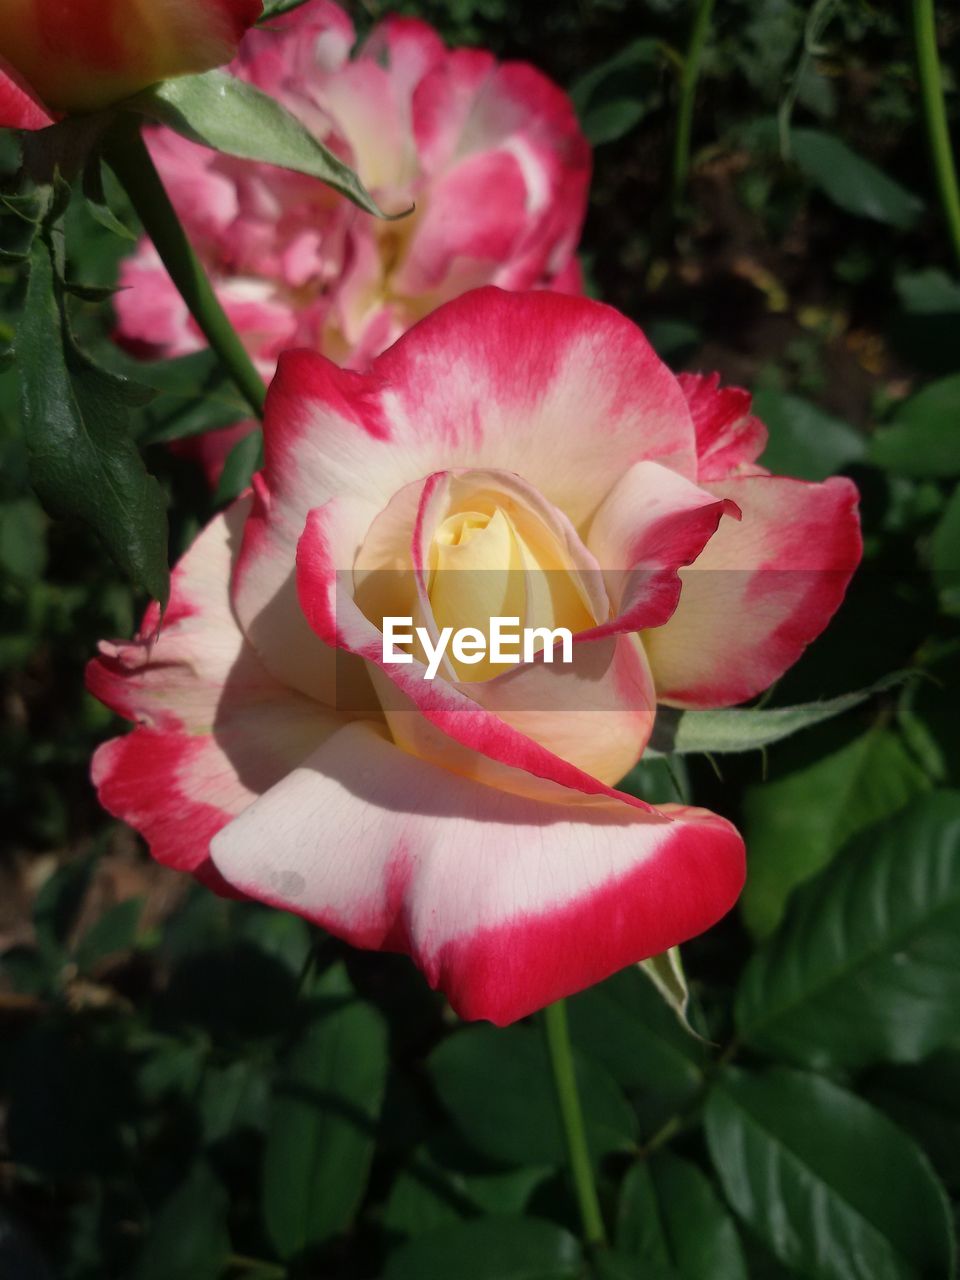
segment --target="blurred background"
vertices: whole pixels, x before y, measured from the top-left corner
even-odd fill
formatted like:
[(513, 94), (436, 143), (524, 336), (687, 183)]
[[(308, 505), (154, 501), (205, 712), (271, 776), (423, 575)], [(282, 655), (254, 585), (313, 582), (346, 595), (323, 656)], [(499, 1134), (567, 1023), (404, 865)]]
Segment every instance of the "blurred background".
[[(395, 5), (349, 5), (361, 35), (386, 11), (419, 15), (447, 39), (534, 62), (572, 94), (596, 159), (581, 256), (590, 292), (635, 318), (674, 369), (711, 370), (750, 390), (771, 437), (764, 465), (808, 480), (849, 473), (862, 489), (866, 559), (836, 623), (776, 688), (769, 706), (836, 696), (910, 667), (923, 674), (765, 753), (641, 766), (625, 785), (656, 801), (686, 795), (732, 818), (746, 834), (751, 874), (739, 911), (684, 950), (698, 1040), (684, 1029), (641, 973), (626, 973), (570, 1002), (590, 1135), (616, 1248), (605, 1260), (582, 1259), (539, 1028), (461, 1029), (404, 958), (353, 953), (293, 917), (218, 898), (150, 862), (138, 838), (100, 810), (87, 776), (92, 749), (121, 726), (83, 690), (83, 668), (101, 637), (131, 636), (144, 605), (83, 528), (51, 521), (28, 492), (13, 362), (0, 364), (0, 799), (0, 1276), (5, 1280), (214, 1280), (219, 1276), (493, 1280), (586, 1276), (725, 1280), (795, 1275), (864, 1280), (950, 1276), (952, 1265), (944, 1195), (960, 1189), (960, 988), (960, 880), (885, 930), (857, 915), (873, 893), (904, 903), (896, 868), (957, 827), (956, 811), (935, 808), (960, 769), (960, 577), (960, 282), (926, 149), (908, 7), (851, 1), (723, 0), (706, 28), (688, 168), (677, 147), (680, 71), (699, 7), (684, 0), (427, 0)], [(174, 559), (216, 509), (199, 469), (156, 443), (157, 408), (140, 425), (150, 467), (169, 491)], [(74, 278), (109, 287), (131, 243), (101, 227), (79, 206), (70, 213)], [(960, 10), (942, 3), (937, 22), (949, 117), (960, 134)], [(848, 987), (821, 1017), (810, 973), (827, 946), (852, 947)], [(77, 303), (79, 339), (115, 368), (109, 306)], [(205, 393), (194, 371), (170, 371), (160, 410), (170, 421)], [(0, 350), (12, 341), (24, 280), (0, 265)], [(758, 1012), (794, 948), (800, 990), (765, 1025)], [(799, 1212), (793, 1179), (823, 1196), (824, 1220)], [(737, 1150), (771, 1172), (764, 1193), (732, 1161)], [(851, 1200), (848, 1163), (885, 1172)], [(799, 1116), (827, 1139), (812, 1153), (788, 1126)], [(867, 1009), (869, 1028), (829, 1021), (845, 1007)], [(717, 1095), (711, 1085), (734, 1058), (746, 1072)], [(15, 139), (0, 133), (0, 173), (16, 168)], [(872, 928), (869, 957), (850, 942)]]

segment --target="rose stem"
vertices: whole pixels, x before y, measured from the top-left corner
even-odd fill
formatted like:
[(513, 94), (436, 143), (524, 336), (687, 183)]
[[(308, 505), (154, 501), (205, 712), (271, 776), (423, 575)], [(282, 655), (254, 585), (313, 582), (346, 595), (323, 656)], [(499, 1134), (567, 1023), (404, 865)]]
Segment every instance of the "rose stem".
[(565, 1003), (562, 999), (543, 1010), (548, 1049), (571, 1172), (582, 1220), (584, 1240), (588, 1247), (606, 1245), (606, 1235), (594, 1181), (581, 1104), (577, 1085)]
[(688, 48), (683, 62), (680, 97), (678, 108), (673, 161), (673, 196), (675, 206), (679, 205), (685, 190), (689, 166), (694, 105), (703, 51), (709, 31), (714, 0), (698, 0)]
[(192, 248), (141, 135), (139, 127), (114, 133), (105, 156), (131, 200), (133, 206), (191, 314), (227, 372), (258, 418), (262, 420), (266, 393), (265, 384), (219, 302), (204, 270)]
[(960, 193), (951, 146), (943, 94), (941, 66), (937, 47), (933, 0), (913, 0), (913, 23), (919, 79), (929, 146), (944, 215), (954, 255), (960, 266)]

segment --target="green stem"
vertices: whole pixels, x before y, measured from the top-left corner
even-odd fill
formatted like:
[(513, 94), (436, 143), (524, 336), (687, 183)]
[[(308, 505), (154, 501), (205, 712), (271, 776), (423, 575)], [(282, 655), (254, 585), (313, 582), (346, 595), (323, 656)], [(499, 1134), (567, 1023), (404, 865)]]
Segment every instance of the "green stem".
[(194, 319), (231, 378), (258, 418), (263, 418), (266, 386), (218, 300), (202, 266), (193, 250), (137, 127), (113, 135), (105, 156), (126, 191), (145, 229)]
[(937, 46), (933, 0), (913, 0), (913, 23), (919, 79), (929, 145), (940, 198), (955, 258), (960, 267), (960, 192), (950, 139), (944, 100), (941, 68)]
[(594, 1181), (583, 1116), (578, 1090), (568, 1026), (565, 1001), (558, 1001), (544, 1010), (546, 1037), (570, 1167), (581, 1215), (585, 1243), (589, 1246), (603, 1246), (606, 1242), (606, 1235)]
[(673, 162), (673, 193), (675, 206), (680, 202), (685, 189), (689, 167), (694, 105), (703, 52), (709, 32), (714, 0), (698, 0), (688, 49), (684, 60), (678, 110)]

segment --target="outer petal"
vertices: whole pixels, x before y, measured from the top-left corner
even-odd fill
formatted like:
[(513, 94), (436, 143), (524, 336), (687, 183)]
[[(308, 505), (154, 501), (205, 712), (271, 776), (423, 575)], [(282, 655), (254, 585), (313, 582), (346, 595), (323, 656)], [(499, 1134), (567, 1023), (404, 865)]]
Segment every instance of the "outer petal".
[(133, 643), (105, 644), (88, 669), (88, 688), (102, 701), (140, 726), (131, 734), (105, 743), (94, 756), (93, 778), (104, 806), (143, 833), (158, 861), (196, 874), (220, 888), (219, 879), (208, 862), (210, 837), (311, 752), (340, 722), (323, 708), (283, 688), (268, 676), (238, 629), (226, 596), (230, 567), (249, 500), (242, 501), (207, 527), (174, 573), (171, 603), (158, 638), (149, 637), (160, 624), (156, 609), (150, 609), (144, 626), (148, 637)]
[(542, 783), (538, 798), (526, 798), (487, 787), (409, 756), (364, 724), (344, 729), (213, 839), (212, 855), (223, 876), (243, 892), (301, 913), (358, 946), (406, 951), (463, 1016), (506, 1024), (706, 929), (729, 909), (741, 889), (744, 871), (743, 842), (730, 824), (702, 810), (640, 811), (617, 797), (568, 805), (561, 790)]
[(26, 87), (21, 84), (15, 74), (4, 74), (2, 60), (0, 60), (0, 128), (7, 128), (27, 130), (39, 130), (55, 122), (55, 117), (48, 112)]
[(742, 524), (724, 522), (695, 564), (681, 573), (683, 588), (677, 611), (666, 625), (643, 634), (660, 700), (691, 707), (715, 707), (735, 704), (755, 696), (783, 674), (824, 628), (839, 605), (861, 556), (862, 546), (857, 511), (858, 493), (852, 482), (838, 477), (819, 484), (763, 475), (733, 477), (709, 487), (735, 502), (743, 514)]
[(751, 395), (738, 387), (719, 387), (719, 373), (709, 375), (681, 373), (677, 379), (687, 399), (696, 432), (698, 461), (698, 478), (703, 481), (718, 480), (739, 472), (763, 470), (754, 465), (766, 446), (768, 432), (762, 422), (750, 414)]
[(655, 459), (693, 477), (693, 432), (686, 405), (675, 379), (634, 324), (605, 304), (541, 291), (519, 295), (484, 287), (455, 300), (424, 319), (376, 361), (371, 372), (384, 383), (381, 397), (398, 448), (415, 449), (419, 458), (433, 462), (419, 474), (452, 467), (486, 467), (517, 472), (581, 527), (626, 469), (638, 460)]
[[(273, 674), (311, 693), (323, 659), (297, 609), (291, 571), (296, 545), (309, 511), (336, 495), (356, 499), (368, 509), (368, 525), (401, 488), (434, 472), (454, 468), (488, 468), (516, 472), (578, 525), (584, 525), (622, 474), (636, 461), (654, 457), (691, 476), (695, 466), (692, 424), (676, 381), (631, 322), (601, 303), (548, 293), (510, 294), (489, 287), (463, 296), (429, 316), (374, 362), (369, 376), (347, 373), (307, 351), (284, 354), (270, 390), (265, 421), (265, 467), (237, 572), (234, 599), (244, 628)], [(366, 528), (359, 527), (356, 545), (344, 547), (337, 570), (349, 570)]]

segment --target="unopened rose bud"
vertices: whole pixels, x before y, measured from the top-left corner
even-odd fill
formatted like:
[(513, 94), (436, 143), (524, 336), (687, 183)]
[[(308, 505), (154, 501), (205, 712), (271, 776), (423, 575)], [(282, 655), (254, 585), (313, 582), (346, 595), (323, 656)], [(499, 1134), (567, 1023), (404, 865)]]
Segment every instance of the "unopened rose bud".
[[(0, 0), (0, 82), (5, 71), (11, 81), (53, 113), (89, 112), (109, 106), (154, 83), (171, 77), (206, 70), (231, 60), (244, 33), (262, 14), (262, 0)], [(30, 127), (27, 119), (0, 122)], [(5, 97), (0, 84), (0, 108)]]

